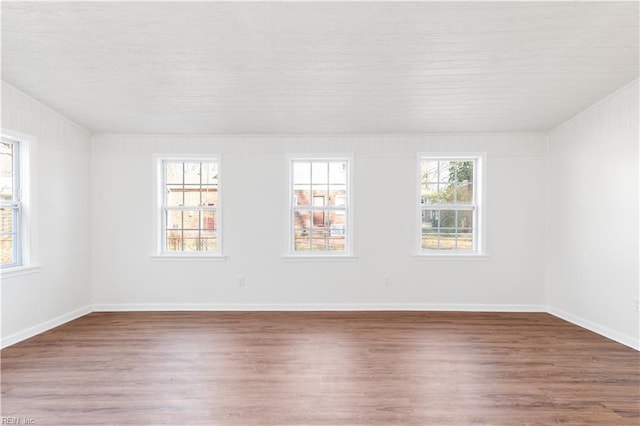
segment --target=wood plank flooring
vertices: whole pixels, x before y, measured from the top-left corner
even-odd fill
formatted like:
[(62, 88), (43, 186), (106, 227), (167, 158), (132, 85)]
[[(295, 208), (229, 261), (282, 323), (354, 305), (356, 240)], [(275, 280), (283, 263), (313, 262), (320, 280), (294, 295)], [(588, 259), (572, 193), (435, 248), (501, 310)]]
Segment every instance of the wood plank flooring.
[(499, 313), (385, 312), (143, 312), (137, 313), (93, 313), (1, 351), (2, 416), (30, 420), (36, 425), (485, 425), (640, 425), (640, 353), (547, 314)]

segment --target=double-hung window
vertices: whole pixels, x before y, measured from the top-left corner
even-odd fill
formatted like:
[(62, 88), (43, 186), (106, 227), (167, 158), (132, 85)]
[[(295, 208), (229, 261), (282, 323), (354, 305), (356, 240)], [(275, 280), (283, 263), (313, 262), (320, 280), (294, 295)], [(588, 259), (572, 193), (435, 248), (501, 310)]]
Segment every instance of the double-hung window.
[(220, 166), (218, 158), (161, 158), (159, 166), (161, 170), (160, 241), (160, 252), (164, 255), (219, 255), (221, 251), (220, 228)]
[(420, 215), (419, 248), (421, 252), (434, 254), (443, 253), (478, 254), (481, 252), (480, 230), (481, 216), (481, 156), (437, 156), (421, 155), (419, 159), (419, 211)]
[(350, 255), (352, 250), (352, 230), (350, 224), (350, 159), (341, 157), (334, 158), (290, 158), (290, 190), (289, 194), (290, 206), (289, 225), (290, 233), (289, 250), (292, 255)]
[(22, 238), (22, 215), (20, 165), (20, 142), (7, 138), (3, 136), (0, 142), (0, 232), (1, 264), (2, 268), (21, 266), (23, 262), (21, 242)]

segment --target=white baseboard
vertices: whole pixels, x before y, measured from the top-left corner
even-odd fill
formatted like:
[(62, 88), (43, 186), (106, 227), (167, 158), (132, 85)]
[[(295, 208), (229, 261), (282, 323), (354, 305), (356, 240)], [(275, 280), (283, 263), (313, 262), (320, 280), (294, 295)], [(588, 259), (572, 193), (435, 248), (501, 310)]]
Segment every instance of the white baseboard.
[(611, 329), (607, 327), (559, 309), (552, 307), (548, 307), (548, 313), (576, 325), (586, 329), (634, 349), (640, 352), (640, 339), (637, 337), (628, 336)]
[(93, 306), (94, 311), (103, 312), (134, 311), (458, 311), (481, 312), (546, 312), (548, 308), (544, 305), (534, 305), (524, 304), (518, 305), (496, 304), (430, 304), (380, 303), (351, 303), (289, 304), (216, 304), (184, 303), (180, 304), (166, 303), (156, 304), (97, 304)]
[(10, 335), (5, 337), (0, 340), (0, 347), (4, 348), (44, 332), (85, 315), (90, 313), (94, 310), (91, 304), (49, 320)]
[(583, 318), (555, 308), (536, 304), (427, 304), (379, 303), (333, 304), (329, 303), (313, 304), (230, 304), (184, 303), (179, 304), (167, 303), (150, 304), (104, 304), (88, 305), (68, 313), (0, 339), (0, 347), (4, 348), (44, 332), (92, 312), (154, 311), (442, 311), (465, 312), (545, 312), (601, 335), (605, 337), (640, 351), (640, 339), (628, 336)]

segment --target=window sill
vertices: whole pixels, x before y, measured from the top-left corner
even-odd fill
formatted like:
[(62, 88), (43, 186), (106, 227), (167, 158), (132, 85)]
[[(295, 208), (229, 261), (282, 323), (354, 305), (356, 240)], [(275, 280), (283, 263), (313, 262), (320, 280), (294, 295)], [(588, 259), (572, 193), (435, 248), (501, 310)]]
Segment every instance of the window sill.
[(4, 279), (8, 279), (16, 277), (21, 276), (32, 274), (39, 273), (43, 266), (39, 264), (33, 264), (35, 265), (21, 266), (7, 268), (0, 270), (0, 276)]
[(289, 254), (281, 256), (284, 261), (309, 261), (313, 262), (320, 261), (318, 262), (327, 261), (353, 261), (357, 260), (357, 256), (353, 255), (329, 255), (325, 254), (309, 255), (300, 255)]
[(490, 258), (490, 256), (486, 254), (469, 254), (463, 253), (455, 254), (451, 253), (447, 254), (421, 253), (417, 253), (413, 255), (414, 260), (427, 261), (488, 261)]
[(151, 255), (150, 258), (154, 261), (167, 261), (171, 262), (175, 261), (180, 262), (184, 261), (193, 262), (193, 261), (200, 262), (223, 262), (227, 260), (227, 256), (221, 255), (162, 255)]

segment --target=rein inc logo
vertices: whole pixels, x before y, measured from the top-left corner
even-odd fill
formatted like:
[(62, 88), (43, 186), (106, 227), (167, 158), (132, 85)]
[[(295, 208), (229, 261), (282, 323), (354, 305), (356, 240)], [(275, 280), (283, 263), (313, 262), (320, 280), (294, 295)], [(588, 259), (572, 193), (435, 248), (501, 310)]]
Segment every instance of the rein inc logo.
[(24, 417), (2, 417), (1, 420), (1, 424), (4, 425), (34, 425), (36, 424), (35, 419)]

